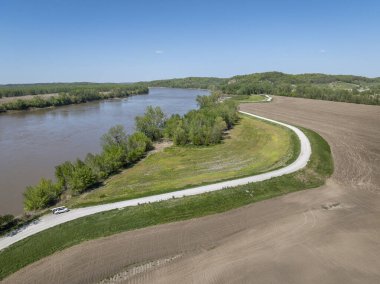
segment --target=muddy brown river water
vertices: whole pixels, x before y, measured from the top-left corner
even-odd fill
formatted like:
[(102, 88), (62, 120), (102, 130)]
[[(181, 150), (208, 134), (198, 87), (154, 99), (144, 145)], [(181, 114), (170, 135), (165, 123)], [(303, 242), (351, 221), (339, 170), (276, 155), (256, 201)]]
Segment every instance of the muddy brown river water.
[(119, 99), (67, 106), (51, 109), (43, 109), (39, 110), (0, 115), (0, 214), (8, 213), (17, 214), (22, 213), (22, 195), (26, 186), (36, 184), (41, 177), (54, 178), (54, 167), (67, 160), (73, 160), (77, 158), (84, 158), (88, 152), (100, 152), (100, 137), (111, 127), (117, 124), (123, 124), (129, 133), (134, 132), (134, 118), (144, 113), (145, 109), (148, 105), (159, 106), (169, 115), (175, 113), (183, 114), (192, 109), (196, 108), (196, 96), (208, 94), (208, 91), (202, 90), (151, 88), (148, 95), (133, 96), (125, 99)]

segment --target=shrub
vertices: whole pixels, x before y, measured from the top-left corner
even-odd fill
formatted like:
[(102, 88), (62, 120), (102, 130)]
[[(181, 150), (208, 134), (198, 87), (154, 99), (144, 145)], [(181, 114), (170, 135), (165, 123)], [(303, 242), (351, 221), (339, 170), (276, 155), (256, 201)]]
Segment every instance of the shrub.
[(173, 135), (173, 141), (175, 145), (184, 145), (188, 143), (188, 135), (184, 128), (183, 128), (182, 124), (179, 124), (176, 129)]
[(46, 179), (42, 178), (39, 184), (35, 186), (28, 186), (24, 194), (24, 206), (26, 210), (31, 211), (45, 208), (55, 203), (58, 199), (61, 192), (59, 186), (51, 181)]

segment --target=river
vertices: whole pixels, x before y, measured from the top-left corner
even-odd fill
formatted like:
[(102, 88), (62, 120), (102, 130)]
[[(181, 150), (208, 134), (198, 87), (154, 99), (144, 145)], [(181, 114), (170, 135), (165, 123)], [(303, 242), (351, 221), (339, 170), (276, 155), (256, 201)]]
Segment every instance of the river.
[(158, 88), (151, 88), (148, 95), (140, 95), (122, 99), (117, 99), (65, 106), (51, 109), (44, 109), (0, 115), (0, 214), (8, 213), (17, 214), (22, 213), (22, 194), (27, 186), (36, 184), (41, 177), (53, 178), (55, 166), (67, 160), (83, 159), (88, 152), (100, 152), (100, 137), (111, 127), (117, 124), (124, 125), (128, 133), (132, 133), (134, 129), (134, 117), (143, 114), (147, 106), (160, 106), (168, 116), (175, 113), (182, 114), (197, 107), (195, 98), (199, 95), (207, 95), (209, 91), (201, 90)]

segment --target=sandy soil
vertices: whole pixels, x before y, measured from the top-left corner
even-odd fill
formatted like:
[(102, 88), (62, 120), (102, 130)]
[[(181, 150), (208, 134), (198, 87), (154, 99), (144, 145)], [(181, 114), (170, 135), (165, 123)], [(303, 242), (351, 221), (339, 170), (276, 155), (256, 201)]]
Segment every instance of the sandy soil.
[[(276, 97), (271, 104), (245, 104), (241, 108), (245, 111), (312, 129), (320, 133), (329, 143), (332, 148), (335, 164), (335, 173), (322, 188), (299, 192), (254, 204), (224, 213), (191, 220), (142, 229), (80, 244), (34, 263), (7, 278), (3, 283), (93, 283), (117, 275), (132, 275), (124, 281), (135, 283), (380, 283), (380, 174), (380, 107), (300, 99)], [(178, 255), (182, 257), (153, 267), (144, 264), (156, 260), (172, 258)], [(139, 267), (139, 273), (128, 274), (132, 267)], [(147, 268), (141, 273), (141, 267)]]
[(0, 104), (8, 103), (14, 101), (19, 100), (17, 99), (24, 100), (28, 100), (32, 99), (37, 96), (38, 96), (44, 99), (48, 99), (48, 98), (57, 96), (60, 94), (56, 93), (50, 93), (52, 94), (48, 94), (32, 95), (19, 96), (11, 97), (4, 97), (0, 98)]
[(164, 149), (168, 148), (169, 147), (173, 146), (173, 142), (172, 141), (162, 140), (164, 141), (157, 142), (153, 144), (154, 149), (153, 150), (148, 152), (148, 155), (152, 155), (151, 154), (164, 151)]

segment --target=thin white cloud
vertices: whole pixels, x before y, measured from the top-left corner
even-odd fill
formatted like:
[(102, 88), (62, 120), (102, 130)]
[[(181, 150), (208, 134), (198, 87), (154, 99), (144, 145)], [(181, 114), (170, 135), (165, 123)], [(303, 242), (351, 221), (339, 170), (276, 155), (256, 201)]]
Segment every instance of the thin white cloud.
[(163, 54), (164, 53), (163, 50), (156, 50), (155, 53), (158, 54)]
[(326, 53), (326, 50), (324, 49), (322, 49), (321, 48), (320, 53)]

